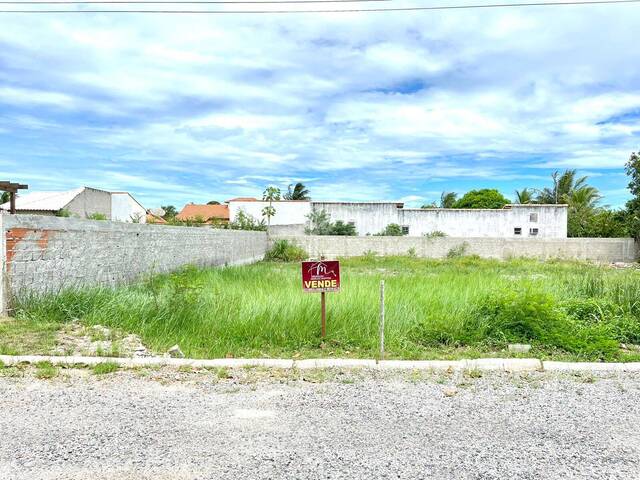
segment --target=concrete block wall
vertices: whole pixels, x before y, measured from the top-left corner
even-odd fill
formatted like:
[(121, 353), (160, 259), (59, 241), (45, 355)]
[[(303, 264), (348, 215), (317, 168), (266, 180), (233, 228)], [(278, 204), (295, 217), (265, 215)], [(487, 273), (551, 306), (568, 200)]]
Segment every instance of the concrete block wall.
[(218, 230), (207, 227), (196, 228), (138, 224), (30, 215), (0, 215), (0, 224), (3, 276), (3, 306), (7, 304), (13, 296), (30, 293), (55, 292), (68, 287), (83, 286), (112, 286), (132, 281), (145, 274), (173, 271), (185, 265), (211, 266), (250, 263), (263, 258), (267, 248), (267, 235), (263, 232)]
[(559, 239), (529, 238), (516, 239), (508, 238), (460, 238), (448, 237), (438, 238), (416, 237), (386, 237), (306, 236), (294, 236), (279, 235), (270, 237), (271, 242), (280, 239), (286, 239), (303, 248), (313, 257), (324, 255), (329, 258), (357, 256), (373, 251), (378, 255), (406, 255), (412, 248), (418, 257), (435, 258), (444, 258), (451, 249), (466, 245), (466, 253), (488, 258), (506, 259), (516, 257), (528, 257), (542, 259), (556, 258), (586, 260), (603, 263), (622, 262), (634, 262), (638, 256), (638, 247), (633, 239), (621, 238), (573, 238)]

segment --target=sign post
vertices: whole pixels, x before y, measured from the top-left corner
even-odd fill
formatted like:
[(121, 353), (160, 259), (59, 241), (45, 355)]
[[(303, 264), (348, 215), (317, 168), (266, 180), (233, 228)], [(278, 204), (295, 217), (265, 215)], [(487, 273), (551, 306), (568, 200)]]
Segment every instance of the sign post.
[(321, 337), (326, 337), (326, 292), (338, 292), (340, 289), (340, 266), (338, 261), (326, 261), (322, 257), (320, 261), (308, 261), (302, 262), (302, 284), (304, 292), (317, 292), (321, 293)]

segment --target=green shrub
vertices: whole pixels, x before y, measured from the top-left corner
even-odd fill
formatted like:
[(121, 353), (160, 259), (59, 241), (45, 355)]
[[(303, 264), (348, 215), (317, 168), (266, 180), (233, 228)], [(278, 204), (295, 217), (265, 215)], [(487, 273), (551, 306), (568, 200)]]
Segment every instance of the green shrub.
[(450, 259), (463, 257), (466, 253), (469, 245), (466, 241), (450, 249), (447, 254), (446, 257)]
[(381, 232), (378, 234), (375, 235), (377, 236), (402, 236), (404, 235), (401, 226), (397, 224), (394, 223), (390, 223), (392, 224), (387, 225), (385, 229)]
[(272, 247), (266, 254), (265, 259), (271, 261), (281, 261), (286, 262), (301, 261), (309, 257), (306, 251), (300, 247), (294, 245), (287, 240), (277, 240)]
[(424, 233), (423, 236), (427, 238), (442, 238), (447, 237), (447, 234), (441, 231), (435, 230), (437, 231), (427, 232), (429, 233)]
[(107, 220), (107, 218), (106, 214), (96, 212), (92, 214), (87, 216), (87, 219), (92, 220), (96, 220), (103, 221)]
[(570, 317), (564, 309), (559, 306), (551, 295), (528, 288), (518, 290), (497, 292), (486, 297), (472, 314), (463, 324), (463, 330), (466, 343), (486, 343), (503, 346), (509, 343), (532, 343), (560, 349), (589, 358), (610, 359), (618, 353), (618, 343), (615, 338), (615, 332), (612, 325), (602, 322), (594, 322), (587, 313), (586, 320)]

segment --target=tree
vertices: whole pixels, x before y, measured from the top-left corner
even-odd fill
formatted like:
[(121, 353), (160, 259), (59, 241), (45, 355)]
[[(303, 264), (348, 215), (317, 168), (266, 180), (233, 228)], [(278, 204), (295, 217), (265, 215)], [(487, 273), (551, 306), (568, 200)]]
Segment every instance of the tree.
[(429, 204), (423, 204), (421, 207), (421, 209), (427, 209), (438, 208), (438, 204), (437, 206), (436, 202), (432, 202)]
[(511, 202), (506, 198), (496, 189), (481, 189), (479, 190), (473, 190), (468, 192), (454, 203), (453, 208), (489, 209), (498, 209), (502, 208), (507, 204)]
[(309, 220), (309, 224), (305, 231), (306, 235), (330, 235), (332, 230), (333, 226), (330, 219), (330, 216), (324, 209), (319, 211), (313, 211), (305, 217)]
[(333, 224), (330, 235), (352, 236), (356, 236), (357, 234), (354, 224), (350, 223), (345, 223), (340, 219)]
[(212, 201), (207, 202), (207, 205), (221, 205), (220, 202), (214, 200)]
[(390, 224), (386, 226), (386, 228), (380, 233), (376, 235), (380, 236), (402, 236), (404, 235), (401, 226), (397, 224), (393, 223)]
[(175, 217), (178, 213), (176, 208), (172, 205), (168, 205), (166, 206), (161, 206), (162, 210), (166, 211), (165, 212), (165, 215), (162, 217), (165, 219), (171, 219)]
[(454, 208), (454, 204), (456, 203), (457, 198), (457, 194), (454, 192), (442, 192), (440, 200), (440, 208)]
[(515, 189), (516, 199), (516, 204), (529, 204), (534, 203), (534, 193), (530, 188), (525, 188), (519, 191)]
[(263, 200), (269, 202), (269, 205), (262, 209), (262, 215), (267, 218), (267, 226), (270, 227), (270, 221), (271, 217), (275, 215), (276, 211), (272, 204), (274, 200), (275, 201), (279, 201), (281, 197), (281, 190), (275, 187), (270, 186), (265, 189), (263, 193)]
[(539, 191), (536, 199), (537, 203), (546, 204), (556, 204), (569, 203), (570, 196), (576, 191), (585, 188), (595, 188), (587, 185), (588, 176), (576, 178), (577, 172), (574, 168), (573, 170), (566, 170), (561, 176), (557, 170), (552, 174), (553, 186)]
[(305, 186), (305, 185), (299, 182), (294, 185), (296, 186), (290, 185), (288, 186), (288, 190), (286, 194), (284, 194), (284, 200), (310, 200), (309, 194), (309, 190)]
[(10, 201), (10, 193), (8, 192), (3, 192), (0, 196), (0, 204), (2, 204), (6, 203)]
[(628, 201), (626, 205), (626, 221), (629, 233), (636, 239), (640, 239), (640, 153), (632, 152), (632, 153), (628, 161), (625, 165), (625, 170), (630, 179), (628, 186), (633, 198)]

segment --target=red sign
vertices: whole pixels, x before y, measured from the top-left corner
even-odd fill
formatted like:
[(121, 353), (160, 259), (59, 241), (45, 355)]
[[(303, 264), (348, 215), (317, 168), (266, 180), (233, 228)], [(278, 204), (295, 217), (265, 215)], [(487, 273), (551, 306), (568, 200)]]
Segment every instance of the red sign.
[(302, 262), (302, 274), (303, 290), (307, 292), (336, 292), (340, 290), (340, 266), (338, 261), (326, 261), (310, 261)]

